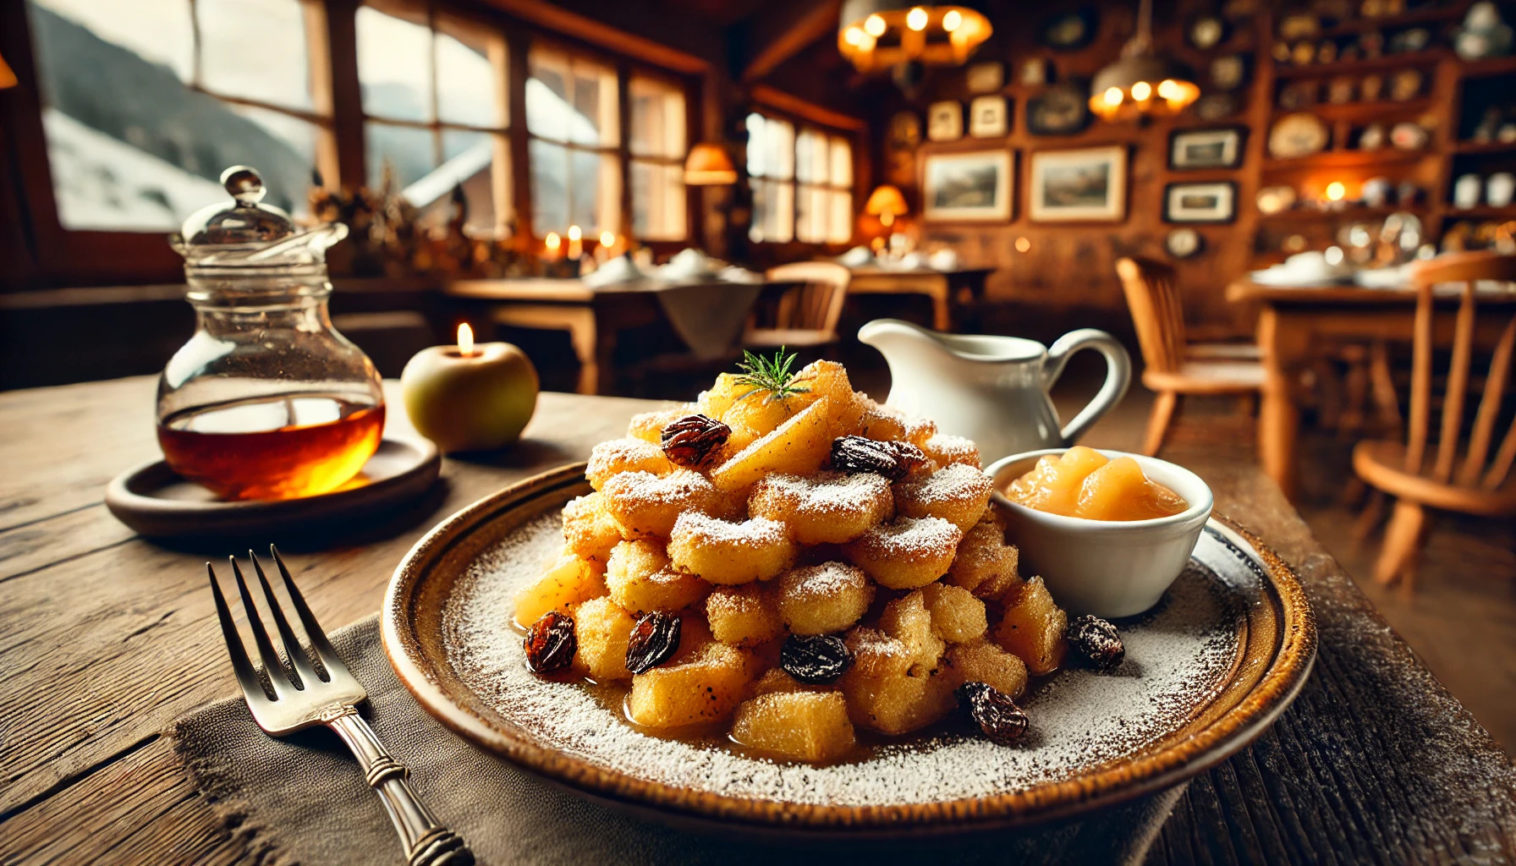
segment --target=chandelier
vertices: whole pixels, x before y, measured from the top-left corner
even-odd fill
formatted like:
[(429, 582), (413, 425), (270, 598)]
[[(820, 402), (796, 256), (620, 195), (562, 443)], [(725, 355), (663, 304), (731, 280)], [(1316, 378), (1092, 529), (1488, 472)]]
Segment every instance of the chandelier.
[(992, 28), (987, 18), (976, 10), (960, 5), (918, 5), (907, 0), (844, 0), (840, 17), (838, 35), (838, 50), (861, 72), (871, 72), (912, 62), (931, 65), (961, 65), (974, 50), (992, 34)]
[(1200, 91), (1189, 68), (1154, 50), (1151, 32), (1151, 0), (1141, 0), (1137, 34), (1123, 47), (1120, 59), (1099, 71), (1093, 78), (1089, 106), (1094, 114), (1108, 121), (1123, 120), (1153, 115), (1172, 115), (1178, 113), (1198, 99)]

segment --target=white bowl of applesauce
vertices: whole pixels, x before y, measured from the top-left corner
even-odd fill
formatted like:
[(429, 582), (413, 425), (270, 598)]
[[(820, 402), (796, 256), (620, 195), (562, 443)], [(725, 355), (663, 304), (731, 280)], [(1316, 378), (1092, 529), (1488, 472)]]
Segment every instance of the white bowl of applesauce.
[(1141, 455), (1076, 446), (1011, 455), (990, 465), (985, 471), (994, 481), (994, 497), (1006, 516), (1008, 540), (1019, 548), (1022, 575), (1042, 575), (1053, 596), (1072, 613), (1118, 618), (1140, 614), (1155, 605), (1187, 564), (1214, 504), (1211, 489), (1195, 473), (1170, 462)]

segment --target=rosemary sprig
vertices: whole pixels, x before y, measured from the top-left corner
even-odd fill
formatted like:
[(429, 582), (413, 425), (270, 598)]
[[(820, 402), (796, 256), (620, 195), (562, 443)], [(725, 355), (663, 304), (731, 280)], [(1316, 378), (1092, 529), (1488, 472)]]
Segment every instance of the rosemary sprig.
[(810, 388), (795, 384), (795, 373), (791, 371), (797, 356), (782, 347), (771, 357), (765, 357), (744, 349), (744, 359), (737, 364), (740, 374), (736, 380), (736, 384), (750, 388), (738, 397), (739, 401), (759, 392), (767, 392), (765, 402), (781, 401), (793, 395), (808, 392)]

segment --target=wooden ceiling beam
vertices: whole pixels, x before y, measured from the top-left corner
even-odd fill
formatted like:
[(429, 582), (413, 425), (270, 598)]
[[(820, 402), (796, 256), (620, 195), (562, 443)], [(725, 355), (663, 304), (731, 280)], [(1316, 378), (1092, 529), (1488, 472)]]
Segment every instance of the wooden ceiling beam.
[(545, 30), (563, 34), (672, 71), (695, 75), (704, 74), (723, 59), (720, 50), (722, 41), (714, 28), (705, 27), (687, 17), (672, 16), (649, 3), (638, 0), (576, 0), (556, 3), (545, 0), (483, 0), (486, 4)]
[(822, 38), (835, 38), (842, 0), (796, 0), (783, 6), (766, 8), (742, 24), (750, 33), (740, 66), (739, 81), (750, 82), (763, 78), (780, 65)]

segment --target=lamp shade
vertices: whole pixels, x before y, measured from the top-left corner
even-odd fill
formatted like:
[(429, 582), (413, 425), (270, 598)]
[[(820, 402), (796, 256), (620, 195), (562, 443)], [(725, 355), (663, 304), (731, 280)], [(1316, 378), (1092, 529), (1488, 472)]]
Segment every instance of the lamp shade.
[(6, 62), (3, 57), (0, 57), (0, 89), (4, 89), (16, 86), (18, 84), (18, 80), (14, 72)]
[(702, 142), (695, 145), (689, 153), (685, 164), (684, 179), (686, 184), (695, 186), (718, 185), (728, 185), (736, 182), (737, 174), (735, 167), (729, 155), (721, 144), (712, 142)]
[(864, 209), (867, 214), (877, 216), (889, 215), (898, 216), (908, 213), (908, 209), (903, 194), (896, 186), (887, 184), (876, 187), (868, 198)]

